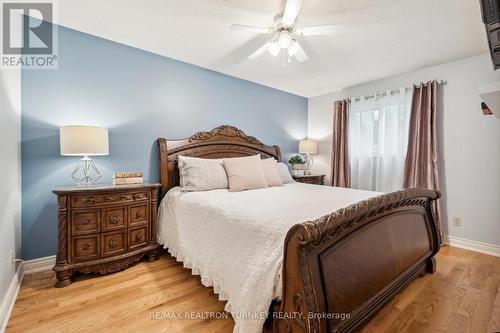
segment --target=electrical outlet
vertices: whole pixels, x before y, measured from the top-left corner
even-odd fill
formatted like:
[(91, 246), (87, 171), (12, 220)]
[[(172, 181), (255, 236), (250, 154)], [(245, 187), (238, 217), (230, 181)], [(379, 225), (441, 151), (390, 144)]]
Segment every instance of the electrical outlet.
[(16, 255), (15, 257), (15, 253), (12, 249), (10, 252), (10, 261), (11, 265), (14, 265), (15, 263)]
[(462, 223), (461, 218), (459, 217), (453, 217), (452, 221), (454, 226), (459, 227), (461, 227)]

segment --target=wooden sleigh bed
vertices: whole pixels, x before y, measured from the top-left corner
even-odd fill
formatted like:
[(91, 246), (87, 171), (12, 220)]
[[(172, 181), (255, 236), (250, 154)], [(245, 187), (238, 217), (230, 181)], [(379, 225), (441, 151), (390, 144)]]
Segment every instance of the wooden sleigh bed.
[[(350, 332), (358, 329), (413, 279), (428, 272), (434, 272), (436, 263), (434, 257), (440, 246), (440, 236), (431, 212), (431, 203), (440, 197), (439, 192), (423, 189), (406, 189), (365, 200), (313, 221), (309, 221), (296, 225), (289, 230), (284, 243), (283, 280), (282, 301), (272, 303), (270, 311), (275, 314), (268, 319), (264, 330), (276, 332)], [(170, 189), (180, 184), (176, 158), (180, 155), (207, 158), (238, 157), (259, 154), (266, 158), (272, 157), (281, 162), (281, 154), (279, 146), (267, 146), (255, 138), (232, 126), (220, 126), (209, 132), (199, 132), (186, 139), (174, 140), (158, 139), (160, 157), (161, 197)]]

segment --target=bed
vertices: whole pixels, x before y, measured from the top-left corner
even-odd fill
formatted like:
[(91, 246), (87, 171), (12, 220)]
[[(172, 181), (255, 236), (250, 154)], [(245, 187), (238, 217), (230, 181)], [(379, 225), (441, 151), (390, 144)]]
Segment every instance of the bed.
[(177, 159), (179, 155), (208, 158), (237, 157), (259, 154), (263, 157), (282, 160), (279, 146), (270, 146), (232, 126), (220, 126), (209, 132), (199, 132), (186, 139), (178, 140), (159, 139), (161, 191), (162, 200), (158, 221), (158, 241), (195, 274), (201, 275), (203, 285), (212, 286), (222, 300), (227, 300), (226, 309), (235, 319), (235, 332), (258, 332), (262, 330), (276, 332), (348, 332), (357, 330), (391, 298), (414, 278), (436, 269), (434, 255), (439, 251), (440, 237), (430, 209), (431, 203), (439, 197), (439, 192), (422, 189), (409, 189), (387, 194), (296, 183), (277, 187), (234, 193), (223, 190), (184, 193), (180, 191)]

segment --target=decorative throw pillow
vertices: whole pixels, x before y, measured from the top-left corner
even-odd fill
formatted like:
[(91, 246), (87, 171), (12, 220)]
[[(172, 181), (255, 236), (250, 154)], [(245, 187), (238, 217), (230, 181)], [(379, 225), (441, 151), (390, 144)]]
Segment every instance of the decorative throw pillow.
[(284, 163), (283, 162), (279, 162), (276, 166), (283, 184), (285, 184), (294, 183), (295, 181), (292, 177), (289, 170), (288, 166)]
[(277, 186), (282, 186), (283, 184), (279, 173), (277, 167), (277, 161), (273, 158), (266, 158), (268, 159), (263, 159), (261, 160), (262, 166), (267, 183), (268, 187)]
[(265, 188), (268, 187), (262, 166), (260, 155), (253, 155), (255, 156), (236, 158), (226, 158), (222, 160), (227, 174), (229, 187), (229, 192), (235, 192), (253, 189)]
[(180, 184), (183, 191), (204, 191), (218, 189), (228, 189), (228, 181), (227, 176), (222, 159), (209, 159), (180, 156), (178, 158), (178, 164), (180, 175)]

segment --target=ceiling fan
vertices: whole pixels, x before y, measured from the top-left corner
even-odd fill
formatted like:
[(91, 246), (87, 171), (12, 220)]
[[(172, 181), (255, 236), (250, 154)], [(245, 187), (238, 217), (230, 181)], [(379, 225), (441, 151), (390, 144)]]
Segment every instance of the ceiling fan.
[(304, 50), (295, 36), (304, 36), (327, 35), (339, 31), (345, 26), (341, 24), (304, 27), (297, 27), (295, 23), (304, 0), (287, 0), (284, 12), (275, 16), (273, 26), (269, 28), (237, 24), (232, 24), (231, 29), (249, 31), (262, 34), (273, 34), (272, 39), (259, 48), (248, 57), (251, 59), (255, 59), (259, 57), (268, 50), (273, 56), (277, 56), (284, 49), (288, 55), (288, 61), (294, 56), (299, 63), (307, 61), (309, 57)]

